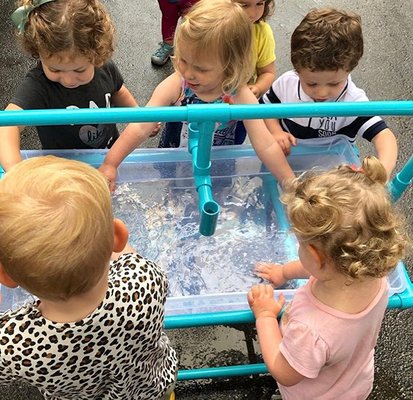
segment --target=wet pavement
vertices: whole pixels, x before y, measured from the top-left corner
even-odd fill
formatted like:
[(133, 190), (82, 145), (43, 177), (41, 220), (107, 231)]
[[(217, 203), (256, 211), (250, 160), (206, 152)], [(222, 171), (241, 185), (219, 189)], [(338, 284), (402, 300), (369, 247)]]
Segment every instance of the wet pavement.
[[(361, 2), (354, 0), (277, 0), (275, 15), (268, 20), (274, 31), (277, 44), (277, 70), (280, 74), (291, 68), (289, 60), (289, 39), (293, 29), (310, 8), (329, 5), (357, 12), (362, 16), (365, 45), (365, 53), (361, 62), (352, 75), (358, 86), (363, 87), (371, 100), (402, 99), (413, 99), (413, 84), (411, 78), (413, 62), (413, 1), (367, 0)], [(150, 56), (161, 39), (159, 25), (160, 15), (157, 2), (148, 0), (134, 1), (105, 0), (106, 4), (116, 24), (118, 33), (118, 44), (115, 59), (125, 78), (125, 83), (141, 104), (145, 104), (157, 84), (172, 72), (171, 63), (159, 69), (150, 65)], [(369, 400), (413, 399), (413, 359), (412, 355), (413, 331), (413, 310), (387, 310), (376, 353), (376, 372), (374, 388)], [(251, 326), (236, 327), (221, 326), (170, 331), (169, 335), (180, 356), (180, 368), (189, 368), (248, 363), (256, 359), (259, 349)], [(267, 375), (259, 376), (182, 382), (178, 382), (176, 392), (178, 400), (200, 399), (271, 399), (276, 392), (276, 385), (273, 379)], [(13, 37), (11, 24), (8, 18), (14, 8), (14, 1), (0, 0), (0, 4), (3, 16), (0, 21), (0, 75), (0, 108), (5, 107), (32, 61), (20, 52)], [(398, 135), (400, 150), (398, 168), (409, 158), (413, 148), (413, 119), (405, 117), (385, 118), (392, 130)], [(0, 389), (0, 400), (42, 399), (38, 392), (25, 386), (14, 385)], [(397, 204), (404, 211), (411, 233), (413, 224), (413, 191), (411, 188)], [(25, 129), (22, 139), (22, 148), (28, 149), (39, 148), (39, 143), (32, 129)], [(361, 154), (367, 154), (373, 150), (369, 143), (360, 142)], [(413, 260), (411, 254), (405, 261), (412, 277)], [(146, 146), (156, 146), (156, 139), (152, 139)]]

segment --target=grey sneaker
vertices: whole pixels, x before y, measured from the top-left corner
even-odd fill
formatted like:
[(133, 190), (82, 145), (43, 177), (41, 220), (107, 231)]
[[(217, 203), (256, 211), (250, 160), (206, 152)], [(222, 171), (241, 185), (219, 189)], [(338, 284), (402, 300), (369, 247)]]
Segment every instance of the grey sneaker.
[(151, 62), (156, 65), (158, 66), (162, 66), (167, 62), (169, 58), (173, 53), (173, 46), (168, 44), (164, 42), (160, 42), (159, 44), (160, 46), (154, 53), (151, 57)]

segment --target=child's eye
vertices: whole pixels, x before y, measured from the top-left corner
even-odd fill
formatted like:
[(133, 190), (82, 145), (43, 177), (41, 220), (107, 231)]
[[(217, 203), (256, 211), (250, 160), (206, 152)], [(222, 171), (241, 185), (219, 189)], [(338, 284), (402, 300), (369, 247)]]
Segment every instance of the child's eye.
[(81, 73), (85, 72), (85, 69), (81, 69), (83, 70), (75, 70), (76, 73)]
[(329, 86), (334, 87), (338, 86), (340, 84), (338, 83), (330, 83)]
[(318, 85), (315, 83), (308, 83), (307, 85), (310, 87), (315, 87)]

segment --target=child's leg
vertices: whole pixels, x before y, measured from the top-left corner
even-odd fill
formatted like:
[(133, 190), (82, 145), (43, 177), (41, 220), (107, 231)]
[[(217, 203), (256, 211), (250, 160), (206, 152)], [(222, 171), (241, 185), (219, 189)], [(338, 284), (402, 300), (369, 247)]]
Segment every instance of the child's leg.
[(180, 15), (180, 9), (179, 2), (171, 0), (158, 0), (159, 6), (162, 14), (161, 25), (162, 37), (164, 42), (171, 45), (173, 44), (173, 40), (174, 34)]
[(197, 2), (197, 0), (178, 0), (180, 16), (183, 16), (189, 9), (189, 8)]
[(166, 63), (173, 52), (173, 40), (175, 31), (178, 21), (180, 17), (180, 13), (179, 6), (177, 1), (169, 0), (158, 0), (160, 10), (162, 14), (161, 21), (161, 26), (162, 38), (163, 40), (160, 44), (160, 46), (151, 57), (151, 62), (156, 65), (162, 66)]

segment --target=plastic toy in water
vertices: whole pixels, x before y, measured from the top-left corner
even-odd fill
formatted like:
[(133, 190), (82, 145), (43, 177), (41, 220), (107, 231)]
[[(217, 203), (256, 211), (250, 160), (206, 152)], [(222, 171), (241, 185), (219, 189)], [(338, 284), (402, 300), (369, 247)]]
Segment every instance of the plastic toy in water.
[(200, 217), (199, 230), (202, 235), (206, 236), (210, 236), (214, 234), (216, 227), (219, 211), (219, 205), (213, 200), (211, 190), (212, 186), (210, 174), (211, 165), (210, 156), (212, 145), (213, 134), (215, 123), (210, 121), (199, 123), (190, 123), (188, 127), (189, 135), (188, 146), (188, 150), (192, 157), (193, 173), (195, 182), (195, 186), (199, 197), (199, 205)]

